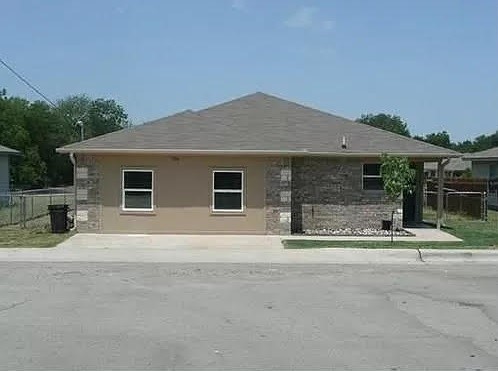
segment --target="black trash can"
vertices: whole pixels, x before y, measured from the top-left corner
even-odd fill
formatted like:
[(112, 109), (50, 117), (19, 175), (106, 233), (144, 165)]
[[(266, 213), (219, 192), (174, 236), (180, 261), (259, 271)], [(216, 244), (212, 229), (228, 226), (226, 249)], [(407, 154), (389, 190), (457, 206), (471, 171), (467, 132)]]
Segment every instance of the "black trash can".
[(58, 204), (56, 205), (49, 205), (48, 208), (50, 216), (51, 224), (51, 233), (64, 233), (68, 231), (67, 216), (69, 208), (69, 205), (65, 204)]
[(387, 231), (391, 230), (392, 221), (390, 220), (382, 220), (382, 230), (386, 230)]

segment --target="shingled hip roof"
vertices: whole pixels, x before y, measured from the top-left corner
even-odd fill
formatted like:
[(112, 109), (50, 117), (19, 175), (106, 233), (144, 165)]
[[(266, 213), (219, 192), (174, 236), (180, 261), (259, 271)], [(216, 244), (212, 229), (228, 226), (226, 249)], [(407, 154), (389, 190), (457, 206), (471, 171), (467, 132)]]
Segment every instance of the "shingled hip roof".
[(494, 161), (498, 160), (498, 147), (495, 147), (490, 149), (478, 152), (465, 154), (464, 157), (465, 160), (471, 160), (469, 161), (476, 160), (494, 160)]
[(195, 153), (269, 154), (351, 156), (376, 156), (385, 153), (434, 158), (455, 157), (462, 156), (456, 152), (392, 133), (318, 110), (262, 93), (256, 93), (198, 111), (186, 111), (164, 118), (62, 147), (56, 151), (63, 153)]

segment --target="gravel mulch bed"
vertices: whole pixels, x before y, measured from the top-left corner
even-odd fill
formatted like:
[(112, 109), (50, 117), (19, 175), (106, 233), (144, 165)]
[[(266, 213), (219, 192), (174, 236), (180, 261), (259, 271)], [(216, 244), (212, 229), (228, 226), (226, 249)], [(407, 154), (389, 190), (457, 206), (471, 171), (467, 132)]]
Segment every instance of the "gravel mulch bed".
[[(371, 228), (362, 229), (346, 228), (341, 229), (321, 229), (305, 230), (304, 235), (332, 236), (373, 236), (388, 237), (391, 235), (391, 231), (387, 230), (383, 230)], [(405, 230), (401, 229), (402, 230), (395, 230), (393, 234), (394, 236), (398, 237), (402, 236), (407, 237), (414, 236), (413, 234)]]

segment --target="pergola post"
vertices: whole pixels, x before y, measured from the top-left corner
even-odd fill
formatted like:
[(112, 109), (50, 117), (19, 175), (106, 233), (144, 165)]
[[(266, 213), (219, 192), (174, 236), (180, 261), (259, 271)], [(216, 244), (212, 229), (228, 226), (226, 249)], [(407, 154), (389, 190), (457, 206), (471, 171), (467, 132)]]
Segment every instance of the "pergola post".
[(444, 168), (449, 163), (449, 159), (445, 160), (439, 159), (437, 163), (437, 174), (438, 178), (437, 197), (437, 210), (436, 223), (437, 229), (441, 229), (443, 217), (444, 199)]

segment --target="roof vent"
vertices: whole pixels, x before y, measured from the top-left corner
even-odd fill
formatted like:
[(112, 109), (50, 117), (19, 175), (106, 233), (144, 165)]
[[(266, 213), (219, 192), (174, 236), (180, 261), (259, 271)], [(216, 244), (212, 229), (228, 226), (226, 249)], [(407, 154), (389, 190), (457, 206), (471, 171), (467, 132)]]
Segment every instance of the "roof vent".
[(348, 148), (347, 147), (346, 138), (344, 135), (342, 138), (342, 142), (341, 147), (344, 149)]

